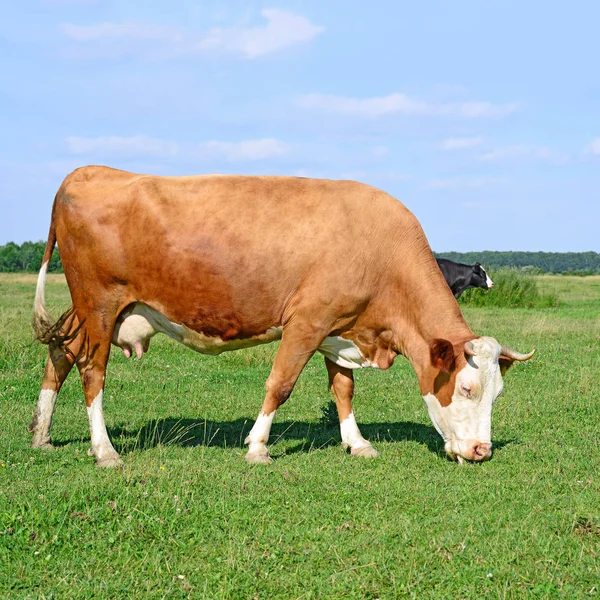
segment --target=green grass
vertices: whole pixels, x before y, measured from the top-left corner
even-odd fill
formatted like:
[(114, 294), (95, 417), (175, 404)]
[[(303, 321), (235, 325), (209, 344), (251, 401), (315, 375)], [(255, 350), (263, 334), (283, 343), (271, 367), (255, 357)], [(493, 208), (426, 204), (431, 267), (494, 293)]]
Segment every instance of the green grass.
[(460, 305), (476, 307), (527, 308), (550, 308), (558, 305), (558, 296), (550, 291), (540, 292), (537, 283), (537, 277), (520, 269), (512, 268), (489, 269), (489, 274), (495, 285), (490, 291), (477, 288), (466, 290), (460, 298)]
[[(271, 442), (273, 465), (245, 465), (242, 442), (260, 408), (275, 345), (215, 357), (203, 357), (158, 336), (142, 361), (127, 360), (114, 348), (107, 379), (105, 414), (109, 433), (124, 459), (123, 470), (98, 470), (87, 454), (89, 433), (79, 378), (72, 373), (61, 393), (53, 427), (54, 452), (32, 451), (26, 427), (36, 404), (47, 349), (32, 342), (30, 319), (35, 277), (0, 275), (0, 598), (232, 598), (358, 599), (433, 598), (586, 598), (598, 596), (600, 587), (600, 398), (598, 383), (600, 355), (600, 278), (540, 277), (539, 290), (557, 295), (561, 305), (553, 308), (462, 308), (472, 327), (520, 350), (539, 349), (533, 360), (511, 369), (493, 415), (494, 456), (489, 463), (458, 466), (445, 458), (439, 438), (428, 419), (411, 366), (402, 358), (387, 373), (368, 370), (357, 372), (356, 414), (362, 431), (382, 454), (377, 460), (357, 460), (340, 449), (338, 428), (322, 416), (329, 399), (323, 360), (313, 358), (274, 424)], [(63, 278), (54, 275), (47, 286), (48, 302), (55, 316), (69, 301)]]

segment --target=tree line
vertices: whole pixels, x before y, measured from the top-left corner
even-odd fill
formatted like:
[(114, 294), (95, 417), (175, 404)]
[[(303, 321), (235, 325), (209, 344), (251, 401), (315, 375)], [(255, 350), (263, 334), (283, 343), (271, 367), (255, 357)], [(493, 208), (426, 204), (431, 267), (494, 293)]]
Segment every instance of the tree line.
[[(546, 252), (496, 251), (483, 251), (462, 253), (454, 252), (435, 253), (437, 257), (449, 259), (459, 263), (472, 264), (479, 262), (488, 268), (515, 267), (530, 271), (544, 273), (564, 273), (585, 274), (600, 273), (600, 253), (592, 252), (568, 252), (564, 253)], [(0, 247), (0, 272), (37, 272), (41, 265), (46, 243), (44, 240), (37, 242), (25, 242), (20, 245), (10, 242)], [(57, 248), (55, 249), (49, 267), (49, 272), (62, 272), (62, 266)]]
[[(37, 242), (25, 242), (20, 245), (10, 242), (0, 247), (0, 272), (37, 272), (40, 268), (45, 250), (46, 242), (41, 241)], [(63, 272), (62, 264), (57, 250), (55, 247), (49, 266), (49, 272)]]
[(483, 251), (481, 252), (468, 252), (464, 253), (454, 252), (435, 253), (438, 258), (446, 258), (459, 263), (472, 264), (479, 262), (485, 267), (492, 268), (510, 267), (518, 268), (535, 273), (584, 274), (600, 274), (600, 253), (591, 251), (587, 252), (535, 252), (513, 251)]

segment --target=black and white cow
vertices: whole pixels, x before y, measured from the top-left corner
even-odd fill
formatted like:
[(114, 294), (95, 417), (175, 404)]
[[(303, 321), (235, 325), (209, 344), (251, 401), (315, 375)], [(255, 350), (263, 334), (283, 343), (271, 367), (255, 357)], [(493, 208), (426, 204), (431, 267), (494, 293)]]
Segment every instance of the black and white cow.
[(478, 287), (484, 289), (491, 289), (494, 284), (479, 262), (472, 266), (464, 264), (456, 263), (450, 260), (441, 258), (436, 258), (437, 262), (444, 277), (455, 297), (457, 300), (466, 289)]

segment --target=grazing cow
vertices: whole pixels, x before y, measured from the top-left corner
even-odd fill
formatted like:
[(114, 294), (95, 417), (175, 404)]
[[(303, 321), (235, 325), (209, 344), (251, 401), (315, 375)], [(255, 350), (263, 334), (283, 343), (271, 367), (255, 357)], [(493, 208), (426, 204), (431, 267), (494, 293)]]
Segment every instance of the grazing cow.
[(441, 258), (436, 258), (437, 262), (442, 273), (448, 285), (457, 299), (466, 289), (475, 288), (490, 289), (495, 285), (479, 262), (472, 266), (454, 262), (450, 260)]
[[(400, 202), (380, 190), (355, 182), (288, 177), (211, 175), (183, 177), (144, 176), (103, 167), (84, 167), (67, 176), (54, 200), (48, 240), (36, 288), (33, 324), (38, 338), (50, 347), (39, 401), (31, 425), (34, 447), (50, 447), (50, 427), (58, 391), (74, 363), (80, 372), (91, 431), (91, 450), (99, 466), (116, 466), (120, 459), (109, 439), (103, 417), (103, 391), (111, 341), (129, 356), (147, 351), (151, 337), (160, 331), (200, 353), (213, 354), (281, 339), (266, 386), (264, 405), (246, 440), (248, 462), (270, 462), (267, 444), (275, 412), (288, 398), (304, 366), (317, 350), (324, 355), (330, 386), (337, 404), (343, 445), (356, 455), (374, 456), (378, 454), (361, 434), (352, 411), (353, 369), (364, 367), (388, 369), (399, 353), (410, 359), (428, 410), (451, 458), (481, 461), (491, 457), (491, 405), (502, 389), (501, 367), (530, 358), (470, 330), (444, 280), (418, 221)], [(54, 323), (45, 307), (44, 292), (48, 262), (57, 241), (72, 300), (72, 308)]]

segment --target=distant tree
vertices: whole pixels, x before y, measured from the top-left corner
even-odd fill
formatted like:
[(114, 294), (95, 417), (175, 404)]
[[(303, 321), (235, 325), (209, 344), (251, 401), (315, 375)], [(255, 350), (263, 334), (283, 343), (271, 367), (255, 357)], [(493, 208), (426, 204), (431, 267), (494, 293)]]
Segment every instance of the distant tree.
[[(37, 242), (25, 242), (21, 245), (10, 242), (0, 247), (0, 272), (36, 272), (40, 269), (46, 244), (46, 242), (41, 241)], [(58, 251), (55, 249), (51, 258), (49, 266), (49, 272), (63, 272), (62, 265)]]

